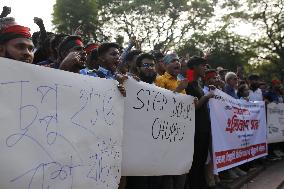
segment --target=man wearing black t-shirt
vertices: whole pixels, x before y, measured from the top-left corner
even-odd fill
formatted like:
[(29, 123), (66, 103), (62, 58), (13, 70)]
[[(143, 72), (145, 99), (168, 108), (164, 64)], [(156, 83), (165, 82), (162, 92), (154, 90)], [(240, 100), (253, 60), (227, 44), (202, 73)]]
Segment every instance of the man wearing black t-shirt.
[(200, 87), (199, 79), (205, 76), (205, 72), (206, 60), (202, 58), (198, 57), (192, 57), (188, 62), (188, 68), (192, 70), (193, 76), (193, 81), (190, 82), (186, 90), (187, 94), (192, 96), (198, 98), (198, 103), (196, 104), (195, 121), (195, 129), (194, 148), (194, 152), (193, 161), (191, 169), (189, 173), (188, 182), (190, 189), (203, 189), (208, 188), (205, 177), (205, 163), (207, 159), (211, 130), (211, 126), (209, 113), (208, 108), (208, 102), (210, 98), (214, 95), (212, 91), (210, 91), (205, 95), (201, 86)]

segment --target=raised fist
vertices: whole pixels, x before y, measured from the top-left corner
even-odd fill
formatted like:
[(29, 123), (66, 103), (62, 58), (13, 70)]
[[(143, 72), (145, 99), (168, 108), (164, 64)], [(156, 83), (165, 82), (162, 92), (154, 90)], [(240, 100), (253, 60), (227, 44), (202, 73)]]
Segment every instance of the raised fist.
[(11, 13), (11, 8), (6, 6), (4, 6), (2, 12), (0, 16), (0, 18), (4, 18), (5, 17)]

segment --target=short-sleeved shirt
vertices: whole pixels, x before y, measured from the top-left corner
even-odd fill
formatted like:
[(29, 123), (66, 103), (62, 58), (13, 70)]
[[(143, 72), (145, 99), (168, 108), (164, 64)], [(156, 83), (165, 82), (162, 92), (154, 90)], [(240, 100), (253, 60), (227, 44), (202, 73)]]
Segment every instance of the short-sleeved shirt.
[[(196, 133), (210, 133), (211, 131), (211, 125), (209, 112), (208, 107), (208, 102), (206, 102), (198, 109), (196, 109), (195, 114), (195, 120), (196, 124), (195, 125), (195, 129)], [(203, 89), (202, 89), (197, 81), (193, 81), (195, 82), (190, 83), (187, 88), (186, 90), (186, 94), (196, 97), (200, 100), (201, 97), (205, 95)]]
[[(180, 82), (177, 78), (175, 78), (171, 75), (169, 73), (165, 72), (165, 74), (161, 76), (159, 76), (156, 78), (155, 85), (159, 87), (167, 89), (172, 91), (176, 90), (176, 89), (178, 86)], [(184, 89), (181, 93), (185, 94), (186, 93)]]

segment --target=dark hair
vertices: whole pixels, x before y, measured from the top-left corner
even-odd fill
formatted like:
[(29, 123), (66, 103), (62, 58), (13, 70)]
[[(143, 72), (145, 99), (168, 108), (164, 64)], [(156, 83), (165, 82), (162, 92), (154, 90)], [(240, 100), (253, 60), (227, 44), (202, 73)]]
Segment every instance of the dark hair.
[(32, 41), (35, 46), (39, 45), (38, 44), (38, 41), (40, 36), (40, 32), (38, 30), (36, 33), (35, 31), (32, 35)]
[(143, 60), (146, 59), (154, 60), (155, 61), (154, 55), (153, 57), (151, 54), (147, 53), (142, 53), (144, 54), (140, 54), (137, 59), (136, 61), (136, 65), (137, 67), (141, 67), (142, 63)]
[(87, 57), (87, 59), (86, 64), (88, 68), (90, 68), (95, 67), (93, 68), (98, 69), (98, 65), (93, 65), (95, 61), (96, 62), (98, 59), (98, 49), (96, 48), (94, 49), (93, 49)]
[(120, 46), (116, 43), (103, 43), (98, 47), (97, 52), (98, 50), (97, 55), (98, 57), (103, 55), (111, 48), (115, 48), (120, 49)]
[(154, 60), (158, 61), (160, 59), (164, 58), (164, 54), (158, 51), (153, 51), (149, 53), (156, 59)]
[(259, 75), (255, 74), (251, 74), (248, 78), (248, 80), (259, 80)]
[(60, 59), (63, 60), (65, 58), (64, 55), (69, 49), (67, 48), (66, 50), (66, 45), (69, 41), (73, 40), (77, 40), (77, 39), (81, 41), (82, 41), (81, 37), (80, 36), (70, 35), (68, 36), (66, 36), (61, 42), (58, 47), (57, 51)]
[(142, 53), (142, 51), (140, 50), (133, 50), (129, 52), (125, 57), (125, 61), (131, 61), (135, 58), (134, 57)]
[(247, 85), (246, 83), (242, 84), (238, 87), (237, 95), (239, 98), (243, 97), (243, 94), (245, 89)]
[(53, 52), (51, 53), (55, 53), (54, 56), (56, 59), (58, 56), (58, 48), (60, 44), (67, 35), (65, 34), (59, 33), (61, 34), (55, 34), (50, 40), (50, 48), (51, 48)]
[(207, 60), (201, 57), (197, 56), (194, 56), (190, 58), (187, 64), (188, 68), (192, 69), (194, 66), (197, 66), (201, 64), (206, 64), (207, 62)]
[(239, 85), (246, 85), (247, 84), (245, 80), (241, 80), (240, 82), (239, 80)]

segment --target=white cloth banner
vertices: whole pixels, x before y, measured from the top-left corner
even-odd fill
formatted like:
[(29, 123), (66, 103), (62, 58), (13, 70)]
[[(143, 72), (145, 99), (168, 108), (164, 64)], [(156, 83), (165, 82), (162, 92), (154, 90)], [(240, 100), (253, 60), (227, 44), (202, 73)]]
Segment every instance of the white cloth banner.
[(7, 59), (0, 58), (0, 103), (1, 111), (0, 118), (1, 122), (0, 143), (0, 189), (37, 189), (41, 188), (58, 189), (88, 189), (92, 188), (103, 189), (114, 189), (118, 187), (121, 173), (121, 152), (123, 117), (123, 105), (124, 101), (118, 90), (116, 81), (90, 77), (28, 64)]
[(194, 146), (195, 118), (195, 109), (193, 103), (193, 97), (187, 95), (172, 93), (174, 92), (164, 89), (142, 82), (138, 82), (130, 78), (126, 83), (127, 97), (125, 104), (125, 114), (123, 135), (123, 151), (122, 176), (144, 176), (167, 175), (180, 175), (188, 172), (191, 166), (192, 162)]
[(219, 90), (215, 90), (215, 97), (209, 100), (211, 123), (212, 133), (213, 149), (214, 173), (229, 169), (247, 162), (267, 155), (266, 123), (265, 108), (264, 102), (253, 102), (255, 103), (235, 99)]
[(267, 127), (268, 133), (268, 143), (272, 143), (283, 142), (284, 140), (284, 105), (283, 103), (275, 104), (277, 103), (272, 103), (267, 105)]

